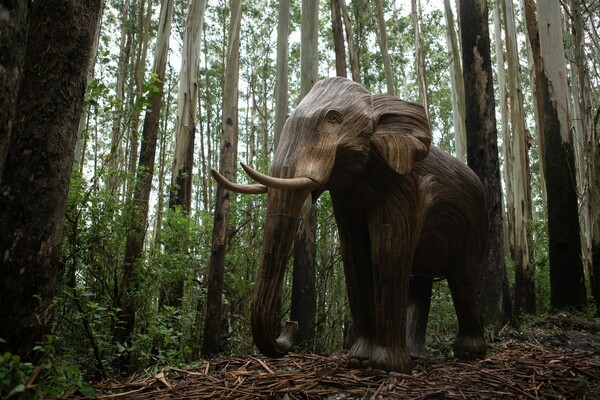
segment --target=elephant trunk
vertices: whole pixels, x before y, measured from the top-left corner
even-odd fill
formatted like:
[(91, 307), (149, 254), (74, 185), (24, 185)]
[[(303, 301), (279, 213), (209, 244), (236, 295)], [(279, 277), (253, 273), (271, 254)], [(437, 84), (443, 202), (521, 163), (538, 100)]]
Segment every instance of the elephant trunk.
[(279, 303), (286, 268), (291, 248), (297, 227), (298, 219), (302, 205), (310, 192), (306, 190), (285, 190), (273, 189), (269, 191), (266, 216), (261, 264), (254, 293), (251, 316), (251, 325), (253, 337), (255, 344), (264, 355), (271, 357), (281, 357), (288, 353), (293, 344), (294, 337), (298, 329), (296, 322), (288, 322), (279, 335), (277, 335), (275, 318)]

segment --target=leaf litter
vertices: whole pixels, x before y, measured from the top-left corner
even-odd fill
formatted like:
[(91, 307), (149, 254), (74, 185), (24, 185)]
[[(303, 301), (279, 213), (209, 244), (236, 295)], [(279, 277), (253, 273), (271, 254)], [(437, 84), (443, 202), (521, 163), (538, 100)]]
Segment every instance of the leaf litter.
[[(244, 357), (208, 359), (199, 367), (188, 369), (166, 366), (157, 375), (133, 378), (126, 382), (108, 381), (93, 383), (98, 398), (131, 399), (235, 399), (239, 400), (266, 399), (294, 400), (299, 399), (351, 400), (364, 399), (600, 399), (600, 335), (569, 331), (550, 337), (541, 335), (525, 341), (520, 338), (509, 338), (492, 344), (485, 360), (465, 361), (445, 356), (431, 356), (414, 360), (413, 372), (409, 375), (389, 373), (376, 375), (347, 367), (345, 354), (326, 356), (311, 354), (291, 354), (278, 360), (255, 355)], [(569, 337), (573, 338), (574, 345), (570, 345)], [(73, 394), (72, 399), (84, 398)]]

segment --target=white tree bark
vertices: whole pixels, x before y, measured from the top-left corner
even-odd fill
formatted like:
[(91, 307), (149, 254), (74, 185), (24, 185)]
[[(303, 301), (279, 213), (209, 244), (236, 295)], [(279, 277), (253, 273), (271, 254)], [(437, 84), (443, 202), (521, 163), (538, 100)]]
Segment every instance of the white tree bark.
[(520, 70), (513, 0), (504, 0), (507, 60), (510, 92), (509, 93), (513, 159), (510, 167), (505, 160), (505, 168), (512, 167), (513, 191), (514, 206), (512, 211), (514, 215), (514, 228), (512, 236), (514, 240), (514, 258), (516, 273), (521, 275), (517, 281), (518, 297), (515, 302), (517, 307), (524, 307), (524, 311), (533, 312), (532, 294), (527, 292), (531, 287), (531, 273), (529, 251), (529, 223), (531, 216), (530, 182), (528, 171), (528, 141), (523, 104), (522, 87), (520, 76)]
[(290, 11), (290, 0), (281, 0), (279, 3), (279, 19), (278, 26), (276, 72), (275, 99), (274, 146), (274, 151), (276, 150), (279, 142), (279, 138), (287, 117), (289, 97), (288, 96), (288, 66)]
[(354, 36), (352, 26), (350, 19), (349, 12), (345, 0), (340, 0), (340, 6), (342, 11), (342, 15), (345, 28), (346, 36), (348, 44), (348, 50), (349, 58), (351, 69), (352, 80), (356, 82), (361, 82), (359, 64), (356, 44), (354, 40)]
[[(181, 65), (175, 134), (176, 138), (172, 174), (172, 185), (178, 185), (184, 180), (191, 180), (193, 161), (196, 118), (198, 97), (198, 74), (200, 58), (200, 46), (202, 39), (202, 35), (204, 16), (207, 0), (192, 0), (189, 4), (183, 41), (182, 61)], [(183, 196), (185, 201), (184, 208), (190, 210), (191, 192), (186, 196)], [(177, 188), (176, 190), (185, 192), (185, 188)], [(191, 191), (191, 183), (188, 188)], [(186, 174), (185, 178), (180, 176)]]
[(450, 66), (450, 71), (452, 94), (453, 119), (455, 135), (455, 154), (457, 158), (466, 163), (466, 131), (465, 127), (464, 88), (464, 83), (462, 73), (461, 59), (453, 13), (450, 4), (450, 0), (444, 0), (444, 4), (447, 29), (447, 43), (452, 59)]
[(498, 2), (495, 2), (493, 10), (494, 38), (495, 42), (499, 98), (500, 118), (500, 131), (503, 143), (502, 149), (504, 161), (503, 170), (504, 184), (505, 188), (504, 193), (504, 208), (503, 212), (505, 217), (504, 226), (504, 254), (509, 255), (514, 245), (514, 206), (513, 171), (511, 167), (514, 158), (511, 138), (510, 138), (508, 109), (507, 100), (508, 96), (507, 91), (504, 52), (502, 44), (502, 35), (500, 15), (500, 7)]
[(573, 33), (573, 51), (574, 57), (571, 63), (573, 112), (575, 131), (575, 140), (574, 147), (578, 172), (578, 185), (580, 201), (580, 210), (582, 226), (583, 260), (588, 272), (594, 296), (596, 297), (596, 303), (600, 305), (600, 286), (599, 288), (600, 278), (596, 276), (600, 270), (600, 265), (594, 265), (593, 254), (594, 247), (598, 247), (600, 242), (600, 188), (595, 184), (597, 180), (595, 164), (595, 158), (598, 144), (594, 132), (593, 108), (591, 92), (592, 85), (587, 66), (582, 10), (580, 1), (570, 0), (571, 29)]
[[(539, 175), (539, 183), (543, 205), (546, 205), (546, 188), (543, 149), (543, 144), (541, 134), (540, 118), (538, 104), (538, 99), (536, 95), (532, 95), (533, 110), (534, 116), (534, 135), (538, 149)], [(527, 54), (530, 85), (532, 92), (535, 91), (535, 63), (533, 59), (533, 54), (530, 41), (526, 39)], [(522, 15), (525, 15), (525, 5), (523, 0), (521, 0), (521, 5)], [(530, 35), (527, 33), (528, 27), (524, 22), (523, 28), (527, 37)], [(535, 208), (531, 211), (535, 214)]]
[(540, 41), (540, 48), (544, 66), (544, 71), (549, 82), (551, 99), (556, 106), (561, 127), (561, 138), (564, 143), (572, 143), (571, 132), (571, 125), (569, 115), (569, 101), (565, 54), (563, 46), (557, 46), (556, 43), (563, 43), (563, 34), (562, 30), (560, 5), (558, 0), (545, 0), (537, 2), (538, 12), (538, 25)]
[(382, 0), (375, 0), (376, 7), (377, 11), (377, 16), (379, 28), (380, 42), (380, 50), (382, 55), (384, 66), (384, 71), (386, 80), (387, 94), (391, 95), (395, 95), (394, 82), (390, 58), (389, 55), (387, 43), (387, 36), (385, 20), (383, 8)]
[(428, 116), (429, 112), (429, 103), (428, 99), (426, 78), (425, 61), (423, 50), (423, 39), (419, 27), (420, 3), (416, 0), (411, 0), (413, 29), (415, 38), (416, 54), (417, 83), (419, 88), (420, 101)]

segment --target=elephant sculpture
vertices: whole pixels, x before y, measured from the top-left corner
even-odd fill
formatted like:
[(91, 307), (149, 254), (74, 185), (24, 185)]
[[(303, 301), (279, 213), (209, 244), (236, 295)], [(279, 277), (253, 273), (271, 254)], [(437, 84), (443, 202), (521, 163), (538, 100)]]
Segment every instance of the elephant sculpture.
[(425, 353), (425, 337), (433, 280), (447, 278), (452, 295), (459, 326), (453, 349), (456, 356), (467, 359), (483, 357), (487, 349), (483, 336), (483, 324), (476, 299), (478, 273), (486, 248), (488, 225), (485, 197), (482, 185), (477, 176), (462, 162), (431, 144), (431, 131), (423, 107), (388, 95), (372, 95), (363, 86), (347, 79), (337, 77), (318, 81), (286, 121), (269, 175), (262, 174), (243, 164), (246, 173), (259, 184), (237, 185), (213, 170), (214, 179), (229, 190), (242, 193), (268, 193), (262, 257), (253, 299), (251, 323), (254, 342), (262, 353), (271, 357), (281, 357), (290, 350), (297, 325), (288, 322), (278, 335), (275, 329), (275, 315), (288, 259), (302, 206), (310, 194), (314, 202), (326, 189), (330, 192), (340, 240), (350, 309), (357, 339), (347, 355), (349, 367), (409, 373), (412, 367), (411, 355)]

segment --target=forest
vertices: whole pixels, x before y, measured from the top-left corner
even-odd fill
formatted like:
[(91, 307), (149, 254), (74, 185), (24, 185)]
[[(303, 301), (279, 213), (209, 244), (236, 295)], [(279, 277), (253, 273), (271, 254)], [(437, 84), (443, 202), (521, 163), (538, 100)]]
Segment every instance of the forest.
[[(267, 196), (236, 194), (217, 184), (211, 170), (240, 185), (255, 184), (240, 166), (240, 162), (261, 173), (269, 173), (286, 120), (317, 81), (338, 75), (359, 83), (372, 93), (385, 94), (423, 105), (431, 127), (432, 143), (467, 164), (483, 183), (489, 217), (489, 240), (479, 279), (477, 300), (482, 310), (488, 345), (499, 337), (563, 318), (600, 330), (600, 4), (594, 0), (252, 0), (14, 0), (0, 3), (0, 399), (97, 395), (89, 381), (123, 380), (142, 371), (153, 377), (166, 368), (202, 368), (204, 361), (258, 354), (251, 333), (252, 304), (261, 262)], [(333, 200), (327, 191), (313, 204), (305, 203), (278, 301), (276, 331), (290, 319), (299, 323), (294, 354), (334, 355), (351, 346), (354, 337)], [(449, 355), (458, 324), (447, 282), (433, 283), (426, 343), (431, 355)], [(600, 385), (600, 360), (589, 375)]]

